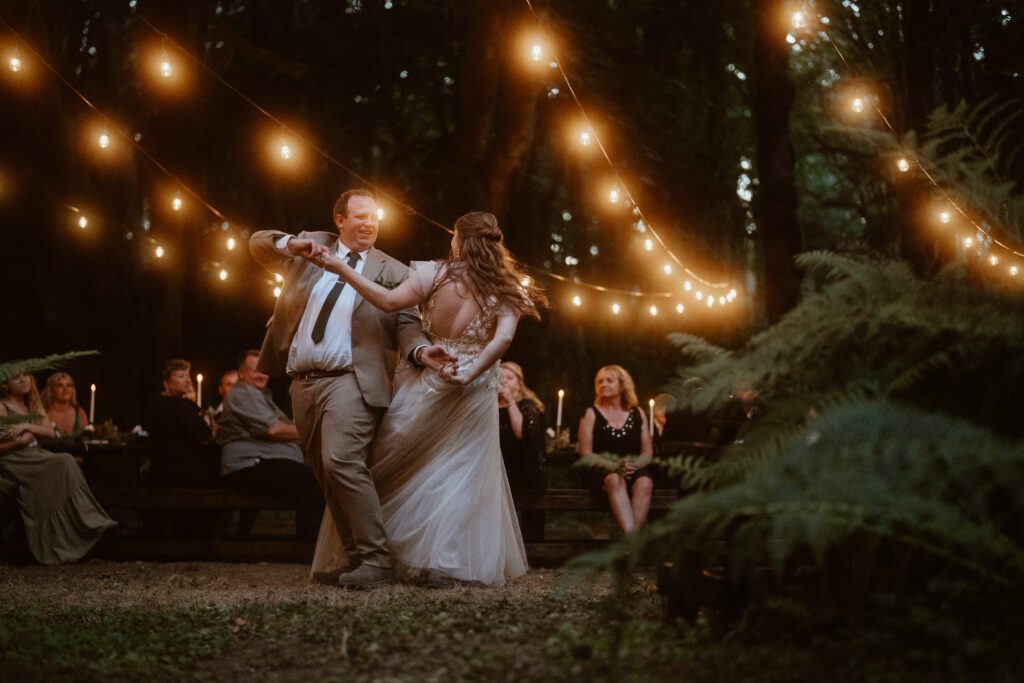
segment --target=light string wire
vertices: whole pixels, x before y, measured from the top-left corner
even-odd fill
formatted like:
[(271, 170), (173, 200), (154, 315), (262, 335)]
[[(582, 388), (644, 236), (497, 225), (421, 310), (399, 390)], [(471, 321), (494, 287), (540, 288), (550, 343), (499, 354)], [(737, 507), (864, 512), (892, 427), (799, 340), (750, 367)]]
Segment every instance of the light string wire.
[(611, 169), (622, 192), (624, 192), (629, 201), (648, 230), (668, 255), (680, 268), (685, 273), (705, 286), (717, 289), (729, 288), (729, 283), (713, 283), (701, 277), (686, 266), (666, 243), (644, 214), (642, 209), (623, 180), (607, 149), (592, 124), (590, 117), (562, 65), (562, 61), (558, 56), (552, 46), (553, 42), (549, 39), (543, 27), (543, 22), (531, 0), (525, 0), (526, 5), (536, 21), (547, 50), (551, 55), (564, 82), (568, 91), (581, 114), (589, 132), (593, 137), (602, 155)]
[[(360, 182), (373, 189), (381, 196), (403, 208), (409, 213), (450, 234), (455, 232), (437, 220), (381, 190), (380, 186), (366, 178), (336, 158), (332, 154), (290, 127), (223, 77), (204, 62), (198, 59), (137, 11), (136, 16), (151, 30), (203, 69), (223, 85), (289, 134), (297, 139)], [(614, 293), (637, 298), (667, 298), (675, 296), (672, 292), (654, 292), (619, 289), (582, 281), (519, 260), (519, 264), (527, 270), (571, 285), (605, 293)]]
[[(928, 181), (936, 188), (950, 206), (956, 210), (965, 220), (999, 247), (1019, 257), (1024, 257), (1024, 254), (1012, 245), (1002, 242), (970, 216), (962, 207), (933, 176), (925, 166), (917, 154), (912, 154), (914, 164)], [(845, 67), (850, 78), (857, 80), (861, 78), (851, 64), (827, 28), (828, 24), (821, 21), (823, 15), (819, 14), (810, 4), (805, 2), (803, 6), (809, 15), (815, 18), (819, 26), (824, 27), (818, 29), (832, 47)], [(898, 142), (901, 138), (899, 133), (882, 110), (878, 103), (876, 98), (869, 98), (872, 107), (886, 127), (895, 137)]]

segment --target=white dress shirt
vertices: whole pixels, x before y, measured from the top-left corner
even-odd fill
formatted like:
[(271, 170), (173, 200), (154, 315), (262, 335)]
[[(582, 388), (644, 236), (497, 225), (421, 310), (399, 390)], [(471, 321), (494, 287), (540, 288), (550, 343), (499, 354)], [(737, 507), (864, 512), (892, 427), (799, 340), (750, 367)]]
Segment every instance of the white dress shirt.
[[(319, 343), (313, 343), (312, 332), (317, 318), (329, 293), (340, 278), (335, 274), (325, 270), (310, 292), (307, 304), (290, 346), (286, 370), (289, 374), (316, 370), (331, 371), (346, 369), (352, 365), (352, 318), (356, 294), (355, 289), (348, 284), (344, 287), (329, 316), (324, 337)], [(334, 254), (345, 261), (352, 251), (339, 240)], [(290, 235), (282, 238), (274, 246), (284, 254), (292, 255), (286, 250)], [(363, 251), (354, 269), (361, 274), (366, 261), (367, 252)]]

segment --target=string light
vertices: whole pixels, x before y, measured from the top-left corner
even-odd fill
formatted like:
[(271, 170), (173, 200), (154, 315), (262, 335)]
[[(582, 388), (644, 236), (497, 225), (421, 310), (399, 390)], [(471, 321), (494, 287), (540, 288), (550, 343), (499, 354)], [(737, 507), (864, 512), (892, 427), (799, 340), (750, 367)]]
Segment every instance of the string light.
[(797, 29), (803, 29), (807, 27), (807, 20), (804, 12), (800, 11), (793, 12), (791, 17), (792, 21), (792, 26)]
[(77, 223), (79, 228), (84, 229), (88, 227), (89, 221), (85, 215), (81, 215), (78, 219)]
[(284, 279), (282, 275), (275, 273), (274, 276), (275, 282), (279, 283), (283, 283)]
[(677, 314), (683, 314), (685, 310), (685, 306), (681, 303), (677, 303), (676, 308), (675, 306)]
[(273, 291), (273, 295), (275, 298), (279, 298), (281, 294), (281, 287), (274, 287)]
[(994, 266), (998, 265), (999, 261), (999, 259), (996, 255), (992, 255), (989, 257), (989, 261), (990, 265)]
[(649, 309), (649, 312), (652, 317), (656, 317), (658, 314), (658, 310), (657, 306), (653, 305), (651, 305)]
[(967, 237), (963, 239), (963, 246), (968, 249), (972, 247), (974, 242), (972, 238), (971, 237)]
[(163, 246), (158, 245), (155, 249), (154, 253), (155, 253), (156, 258), (163, 258), (165, 254), (165, 251)]
[(667, 275), (671, 275), (673, 271), (671, 265), (666, 263), (663, 267), (663, 272)]
[(939, 220), (944, 224), (949, 224), (952, 219), (952, 214), (948, 211), (944, 210), (939, 213)]
[(702, 291), (701, 290), (697, 290), (695, 294), (695, 298), (699, 301), (703, 299), (704, 296)]
[(378, 208), (376, 212), (377, 220), (379, 221), (383, 221), (385, 217), (385, 212), (383, 208)]
[(608, 197), (609, 202), (614, 204), (619, 202), (620, 198), (620, 191), (617, 187), (610, 190)]
[(611, 310), (614, 315), (618, 315), (621, 311), (621, 308), (618, 302), (611, 304)]
[(684, 290), (688, 292), (692, 290), (692, 283), (688, 280), (684, 282)]
[(575, 294), (572, 298), (572, 304), (577, 307), (580, 307), (582, 304), (582, 300), (580, 296)]
[(175, 194), (174, 198), (173, 198), (171, 203), (171, 207), (173, 211), (177, 212), (181, 210), (183, 206), (183, 202), (179, 195)]
[(173, 74), (173, 69), (165, 48), (162, 53), (159, 67), (160, 75), (164, 78), (170, 78)]
[(109, 136), (105, 131), (99, 135), (98, 144), (101, 149), (107, 149), (110, 144), (110, 140)]
[(1017, 266), (1012, 266), (1009, 268), (1009, 272), (1011, 276), (1016, 277), (1018, 274), (1019, 270)]
[(652, 240), (650, 239), (645, 239), (644, 242), (644, 247), (646, 251), (653, 251), (654, 245)]
[(714, 306), (715, 300), (713, 296), (708, 296), (706, 300), (706, 304), (708, 308), (712, 308)]
[(21, 71), (23, 66), (22, 62), (16, 48), (13, 55), (9, 59), (8, 63), (8, 67), (12, 72), (16, 73)]
[(585, 129), (579, 133), (579, 144), (583, 146), (589, 146), (592, 141), (592, 136), (589, 130)]
[(229, 250), (234, 250), (236, 246), (236, 242), (235, 238), (231, 237), (229, 237), (226, 242), (226, 248)]
[(218, 274), (219, 279), (222, 281), (226, 281), (228, 278), (228, 271), (225, 269), (221, 269)]
[(292, 151), (290, 146), (285, 143), (281, 143), (279, 151), (281, 158), (285, 160), (290, 160), (292, 156)]
[(864, 98), (860, 96), (857, 96), (852, 99), (850, 106), (852, 111), (858, 114), (862, 113), (865, 109), (865, 102)]
[(530, 57), (532, 61), (538, 62), (543, 59), (543, 49), (541, 45), (535, 42), (530, 49)]
[(910, 171), (911, 165), (908, 159), (904, 158), (900, 158), (897, 162), (897, 166), (898, 170), (902, 173), (906, 173)]

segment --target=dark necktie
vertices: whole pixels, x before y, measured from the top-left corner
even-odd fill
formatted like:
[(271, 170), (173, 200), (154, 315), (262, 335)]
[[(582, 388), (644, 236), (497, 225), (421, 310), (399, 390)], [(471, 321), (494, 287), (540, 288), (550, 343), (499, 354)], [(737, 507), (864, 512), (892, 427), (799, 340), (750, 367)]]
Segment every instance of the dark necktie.
[[(346, 283), (339, 278), (329, 293), (323, 305), (315, 322), (311, 335), (312, 340), (316, 344), (323, 340), (327, 323), (334, 306), (342, 291)], [(361, 255), (357, 252), (351, 251), (347, 260), (347, 264), (352, 268), (355, 269)]]

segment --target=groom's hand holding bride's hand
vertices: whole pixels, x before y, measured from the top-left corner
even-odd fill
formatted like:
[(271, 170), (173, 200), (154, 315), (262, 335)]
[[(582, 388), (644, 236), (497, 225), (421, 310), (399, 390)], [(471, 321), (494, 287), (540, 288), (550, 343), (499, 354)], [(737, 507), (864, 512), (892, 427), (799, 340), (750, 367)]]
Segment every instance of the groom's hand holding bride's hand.
[(424, 348), (418, 355), (417, 360), (420, 364), (433, 370), (444, 378), (443, 370), (449, 366), (453, 367), (452, 374), (458, 371), (458, 359), (452, 356), (441, 346), (436, 344)]

